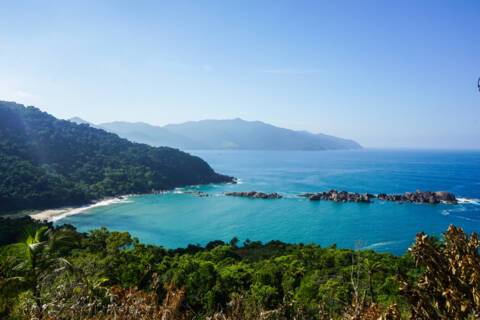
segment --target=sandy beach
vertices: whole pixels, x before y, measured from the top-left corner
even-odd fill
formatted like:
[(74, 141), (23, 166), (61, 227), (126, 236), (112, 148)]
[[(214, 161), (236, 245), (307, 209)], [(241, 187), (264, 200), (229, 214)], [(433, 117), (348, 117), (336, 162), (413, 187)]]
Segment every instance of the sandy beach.
[(32, 219), (53, 222), (57, 221), (64, 218), (68, 216), (79, 214), (93, 208), (112, 205), (112, 204), (125, 203), (130, 201), (128, 196), (122, 196), (117, 198), (110, 198), (99, 201), (90, 205), (83, 206), (79, 207), (68, 207), (56, 209), (50, 209), (44, 210), (30, 214), (29, 215)]

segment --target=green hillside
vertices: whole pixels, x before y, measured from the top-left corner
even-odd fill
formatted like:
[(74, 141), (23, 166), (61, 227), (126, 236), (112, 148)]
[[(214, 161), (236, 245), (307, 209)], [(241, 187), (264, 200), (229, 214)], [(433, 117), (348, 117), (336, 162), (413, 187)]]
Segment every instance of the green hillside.
[(33, 107), (27, 107), (11, 102), (0, 101), (0, 213), (26, 209), (36, 209), (81, 204), (105, 197), (133, 193), (147, 193), (153, 190), (163, 190), (186, 185), (230, 182), (233, 178), (215, 173), (207, 163), (199, 158), (175, 149), (164, 147), (158, 148), (130, 142), (111, 133), (84, 125), (58, 119)]

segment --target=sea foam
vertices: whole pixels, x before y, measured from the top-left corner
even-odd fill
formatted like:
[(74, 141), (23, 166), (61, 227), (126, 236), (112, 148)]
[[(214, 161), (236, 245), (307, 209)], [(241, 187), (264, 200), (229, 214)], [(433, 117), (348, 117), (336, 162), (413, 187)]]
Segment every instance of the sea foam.
[(480, 205), (480, 199), (459, 198), (457, 198), (458, 203), (461, 204), (467, 204)]

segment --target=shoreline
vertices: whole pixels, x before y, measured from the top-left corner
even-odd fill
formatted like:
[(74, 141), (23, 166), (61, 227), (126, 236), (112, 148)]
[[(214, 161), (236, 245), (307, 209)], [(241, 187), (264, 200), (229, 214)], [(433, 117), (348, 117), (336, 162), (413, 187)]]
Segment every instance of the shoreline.
[[(65, 207), (53, 209), (49, 209), (34, 211), (18, 213), (4, 216), (6, 217), (13, 218), (17, 218), (25, 216), (28, 216), (35, 220), (41, 221), (54, 222), (60, 220), (69, 216), (80, 214), (88, 210), (98, 207), (102, 207), (112, 205), (114, 204), (127, 203), (131, 201), (130, 198), (134, 195), (130, 194), (116, 197), (107, 198), (90, 204), (77, 207)], [(458, 204), (472, 204), (476, 205), (480, 204), (479, 199), (458, 198)], [(178, 193), (184, 193), (175, 189), (169, 192)]]
[[(169, 190), (165, 190), (153, 191), (149, 193), (132, 194), (128, 194), (115, 197), (111, 197), (96, 201), (92, 203), (76, 207), (74, 206), (40, 210), (31, 210), (4, 215), (2, 217), (8, 217), (13, 219), (28, 216), (35, 220), (41, 221), (54, 222), (69, 216), (76, 215), (93, 208), (107, 206), (114, 204), (130, 202), (130, 197), (137, 195), (160, 194), (168, 192), (174, 192), (178, 189), (189, 187), (201, 186), (205, 184), (200, 184), (198, 185), (190, 185), (181, 187), (177, 187)], [(226, 184), (236, 184), (238, 179), (234, 178), (233, 182), (226, 182)], [(210, 183), (205, 185), (216, 184), (214, 183)]]
[(32, 219), (41, 221), (54, 222), (62, 219), (69, 216), (76, 215), (88, 210), (98, 207), (108, 206), (114, 204), (120, 203), (124, 203), (128, 202), (131, 195), (126, 195), (112, 198), (108, 198), (86, 205), (78, 207), (66, 207), (62, 208), (41, 210), (34, 213), (25, 214), (32, 218)]

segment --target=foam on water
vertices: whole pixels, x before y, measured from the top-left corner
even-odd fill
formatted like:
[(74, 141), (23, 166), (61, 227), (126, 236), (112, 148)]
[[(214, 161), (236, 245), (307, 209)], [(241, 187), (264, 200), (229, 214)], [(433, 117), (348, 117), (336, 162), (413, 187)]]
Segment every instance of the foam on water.
[(461, 204), (465, 204), (480, 205), (480, 199), (476, 199), (462, 198), (457, 198), (458, 203)]
[(385, 242), (380, 242), (369, 245), (362, 247), (362, 250), (371, 250), (394, 245), (404, 242), (402, 241), (383, 241)]

